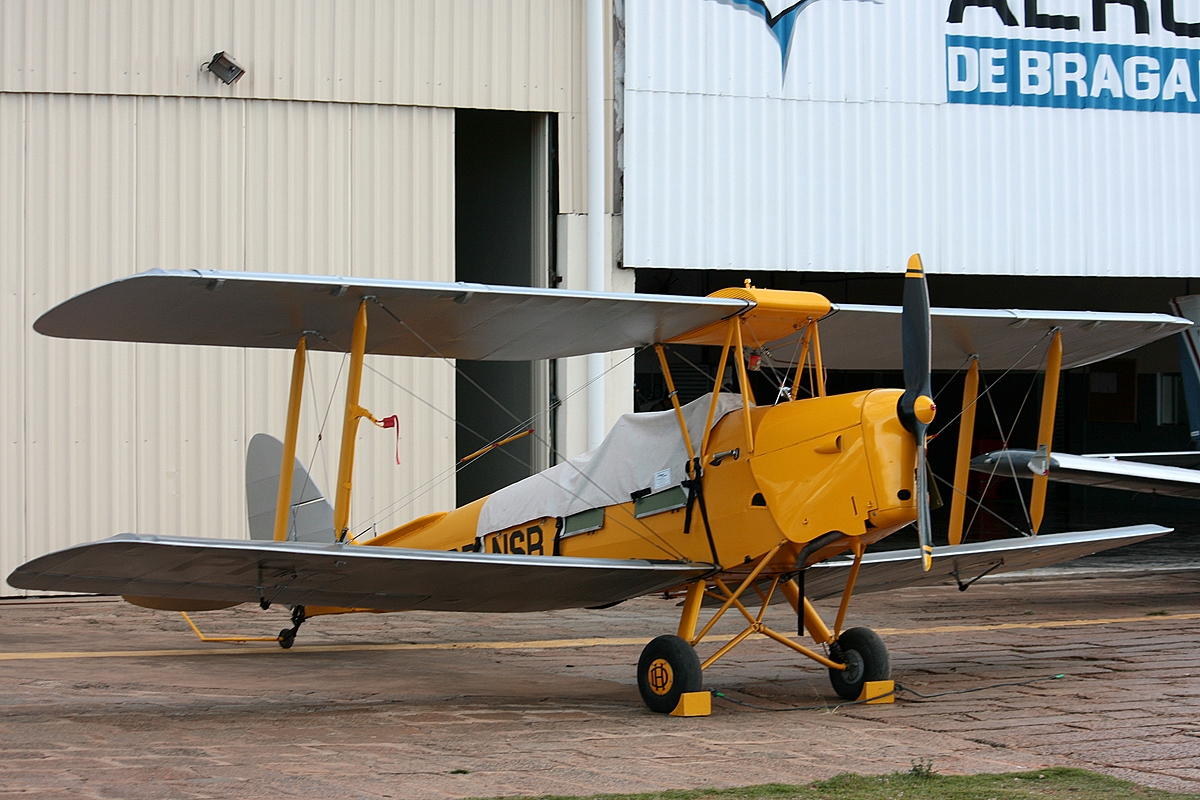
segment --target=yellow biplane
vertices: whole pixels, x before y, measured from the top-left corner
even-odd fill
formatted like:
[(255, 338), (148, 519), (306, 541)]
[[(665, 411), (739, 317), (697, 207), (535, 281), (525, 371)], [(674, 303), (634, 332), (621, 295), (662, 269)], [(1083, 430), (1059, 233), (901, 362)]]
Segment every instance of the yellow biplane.
[[(641, 595), (664, 592), (683, 598), (679, 628), (648, 643), (637, 665), (640, 693), (652, 711), (676, 712), (703, 689), (703, 671), (754, 634), (762, 634), (825, 666), (840, 697), (863, 700), (865, 686), (891, 677), (887, 648), (868, 627), (843, 628), (851, 593), (954, 577), (960, 584), (974, 576), (1065, 559), (1169, 532), (1151, 525), (986, 544), (960, 545), (974, 395), (966, 392), (949, 546), (934, 552), (925, 456), (928, 427), (935, 419), (930, 370), (969, 367), (968, 384), (979, 369), (1030, 369), (1023, 359), (1037, 350), (1047, 373), (1039, 444), (1050, 444), (1059, 370), (1099, 361), (1183, 329), (1188, 321), (1160, 314), (930, 309), (921, 260), (911, 257), (901, 307), (836, 305), (817, 293), (738, 287), (703, 298), (586, 293), (507, 287), (206, 271), (142, 273), (92, 289), (51, 309), (34, 324), (37, 332), (57, 337), (295, 350), (285, 441), (252, 453), (248, 485), (268, 503), (250, 501), (252, 540), (188, 539), (128, 533), (35, 558), (7, 578), (18, 589), (122, 595), (139, 606), (188, 612), (252, 602), (291, 605), (293, 625), (277, 641), (290, 648), (304, 619), (320, 614), (412, 609), (485, 613), (604, 607)], [(627, 348), (656, 350), (673, 406), (666, 412), (625, 415), (598, 448), (452, 511), (424, 516), (367, 540), (348, 535), (356, 429), (360, 418), (375, 419), (358, 401), (364, 353), (484, 360), (550, 359)], [(350, 357), (337, 482), (330, 507), (294, 459), (307, 349), (345, 351)], [(711, 393), (683, 406), (676, 393), (665, 349), (677, 343), (720, 347), (720, 363)], [(903, 364), (904, 388), (828, 394), (826, 368), (893, 369)], [(776, 404), (757, 405), (747, 374), (765, 360), (790, 367)], [(745, 630), (701, 660), (695, 649), (729, 610), (745, 617)], [(920, 550), (865, 554), (868, 546), (915, 522)], [(799, 637), (781, 633), (764, 622), (767, 606), (783, 597), (796, 612)], [(822, 619), (810, 600), (839, 594), (842, 599), (831, 625)], [(721, 389), (729, 365), (737, 376), (734, 392)], [(1034, 502), (1044, 502), (1044, 483), (1035, 486)], [(716, 610), (701, 624), (704, 607)]]

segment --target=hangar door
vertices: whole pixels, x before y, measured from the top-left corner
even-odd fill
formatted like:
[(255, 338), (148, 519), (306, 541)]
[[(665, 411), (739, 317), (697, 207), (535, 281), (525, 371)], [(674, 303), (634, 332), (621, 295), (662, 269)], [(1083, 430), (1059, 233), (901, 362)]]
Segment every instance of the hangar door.
[[(458, 109), (456, 113), (455, 148), (456, 280), (535, 287), (547, 287), (553, 267), (551, 243), (554, 177), (554, 126), (551, 114)], [(456, 481), (457, 505), (462, 505), (549, 466), (549, 442), (553, 441), (549, 415), (550, 387), (548, 362), (459, 362), (456, 383), (456, 458), (460, 459), (505, 436), (532, 427), (535, 433), (499, 448), (459, 468)]]

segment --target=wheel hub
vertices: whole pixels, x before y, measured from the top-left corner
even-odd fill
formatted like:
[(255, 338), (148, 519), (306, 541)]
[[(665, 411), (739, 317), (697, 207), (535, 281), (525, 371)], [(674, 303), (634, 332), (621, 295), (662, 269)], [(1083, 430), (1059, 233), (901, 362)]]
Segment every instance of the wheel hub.
[(664, 658), (658, 658), (651, 662), (647, 671), (647, 676), (649, 687), (656, 695), (665, 696), (671, 691), (674, 681), (673, 671), (669, 663)]
[(850, 649), (846, 649), (843, 654), (845, 669), (843, 673), (844, 680), (848, 683), (853, 684), (857, 683), (863, 679), (865, 668), (864, 661), (861, 655), (856, 650)]

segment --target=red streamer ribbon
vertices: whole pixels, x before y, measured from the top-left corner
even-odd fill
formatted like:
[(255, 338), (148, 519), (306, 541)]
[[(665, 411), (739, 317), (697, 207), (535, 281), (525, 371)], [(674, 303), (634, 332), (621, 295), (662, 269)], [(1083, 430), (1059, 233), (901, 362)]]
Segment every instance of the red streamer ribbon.
[(400, 429), (397, 415), (392, 415), (380, 420), (380, 426), (385, 429), (390, 428), (394, 428), (396, 433), (396, 443), (395, 456), (396, 464), (400, 465), (399, 447), (400, 437)]

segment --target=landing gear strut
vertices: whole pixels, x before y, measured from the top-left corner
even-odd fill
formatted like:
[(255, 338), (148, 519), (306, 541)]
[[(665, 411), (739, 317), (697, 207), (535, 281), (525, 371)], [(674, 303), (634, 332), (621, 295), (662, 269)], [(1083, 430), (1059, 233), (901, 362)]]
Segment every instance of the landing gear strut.
[(289, 649), (293, 644), (300, 627), (306, 619), (305, 608), (303, 605), (293, 606), (291, 614), (292, 627), (280, 630), (278, 642), (281, 648), (285, 649)]

